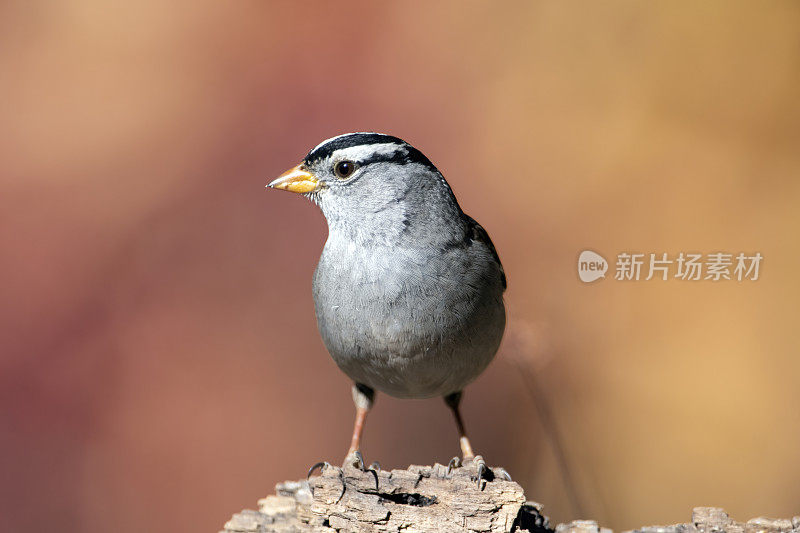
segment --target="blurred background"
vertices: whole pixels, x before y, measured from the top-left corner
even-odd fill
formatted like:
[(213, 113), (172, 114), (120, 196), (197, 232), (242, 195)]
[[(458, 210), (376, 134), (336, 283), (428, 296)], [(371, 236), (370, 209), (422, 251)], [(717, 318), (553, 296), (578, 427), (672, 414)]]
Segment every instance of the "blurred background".
[[(119, 3), (66, 0), (58, 3), (4, 1), (0, 5), (0, 512), (8, 531), (217, 531), (231, 514), (272, 492), (275, 482), (303, 477), (309, 465), (324, 459), (340, 462), (349, 443), (353, 414), (349, 383), (327, 354), (315, 328), (310, 279), (327, 234), (322, 215), (304, 198), (263, 189), (266, 182), (294, 164), (322, 139), (347, 131), (376, 130), (403, 137), (426, 153), (448, 178), (464, 209), (488, 229), (506, 266), (510, 323), (497, 361), (465, 393), (464, 412), (473, 443), (491, 464), (504, 465), (555, 521), (592, 517), (615, 529), (687, 521), (693, 505), (723, 506), (737, 518), (800, 515), (800, 359), (798, 353), (800, 149), (800, 6), (793, 2), (503, 2), (261, 2)], [(764, 257), (758, 282), (579, 282), (575, 262), (581, 249), (596, 250), (613, 262), (617, 252), (760, 252)], [(367, 425), (363, 451), (386, 468), (447, 461), (459, 451), (455, 428), (442, 401), (402, 401), (380, 395)], [(535, 391), (546, 397), (564, 443), (578, 499), (570, 497), (534, 401)]]

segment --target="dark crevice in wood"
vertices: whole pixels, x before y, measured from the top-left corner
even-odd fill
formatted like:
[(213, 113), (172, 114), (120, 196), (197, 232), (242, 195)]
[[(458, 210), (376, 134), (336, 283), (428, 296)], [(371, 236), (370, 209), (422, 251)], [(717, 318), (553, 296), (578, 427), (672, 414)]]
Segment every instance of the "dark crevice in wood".
[(420, 507), (424, 507), (435, 504), (437, 500), (436, 496), (428, 497), (413, 493), (397, 493), (393, 494), (381, 493), (377, 493), (381, 501), (387, 501), (398, 504), (415, 506)]

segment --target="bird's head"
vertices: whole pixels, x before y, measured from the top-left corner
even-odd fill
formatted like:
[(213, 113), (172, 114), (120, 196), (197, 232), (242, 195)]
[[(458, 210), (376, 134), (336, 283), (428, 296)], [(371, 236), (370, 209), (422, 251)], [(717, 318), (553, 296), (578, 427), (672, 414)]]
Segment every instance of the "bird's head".
[(448, 216), (458, 216), (460, 211), (449, 187), (439, 171), (423, 153), (397, 137), (376, 133), (349, 133), (325, 140), (309, 152), (300, 164), (292, 168), (270, 183), (267, 187), (303, 194), (319, 205), (331, 227), (343, 226), (350, 229), (401, 232), (421, 218)]

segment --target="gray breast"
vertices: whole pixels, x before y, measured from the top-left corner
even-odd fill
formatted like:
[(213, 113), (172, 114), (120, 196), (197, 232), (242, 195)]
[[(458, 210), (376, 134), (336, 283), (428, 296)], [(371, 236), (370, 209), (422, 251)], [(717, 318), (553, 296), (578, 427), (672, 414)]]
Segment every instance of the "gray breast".
[(434, 254), (411, 247), (380, 246), (365, 248), (331, 233), (314, 276), (313, 288), (317, 321), (322, 338), (333, 359), (350, 378), (393, 396), (404, 398), (423, 398), (447, 394), (460, 390), (479, 375), (493, 358), (499, 346), (505, 324), (502, 272), (492, 250), (481, 242), (438, 250)]

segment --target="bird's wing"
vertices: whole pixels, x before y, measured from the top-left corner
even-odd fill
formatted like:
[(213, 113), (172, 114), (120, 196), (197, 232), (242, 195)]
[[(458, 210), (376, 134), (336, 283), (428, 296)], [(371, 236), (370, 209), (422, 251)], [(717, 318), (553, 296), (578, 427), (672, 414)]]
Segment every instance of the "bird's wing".
[(500, 270), (501, 278), (503, 289), (507, 289), (507, 282), (505, 273), (497, 251), (485, 229), (476, 221), (468, 215), (464, 214), (467, 224), (468, 231), (467, 235), (470, 240), (482, 243), (489, 249)]

